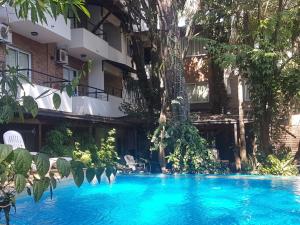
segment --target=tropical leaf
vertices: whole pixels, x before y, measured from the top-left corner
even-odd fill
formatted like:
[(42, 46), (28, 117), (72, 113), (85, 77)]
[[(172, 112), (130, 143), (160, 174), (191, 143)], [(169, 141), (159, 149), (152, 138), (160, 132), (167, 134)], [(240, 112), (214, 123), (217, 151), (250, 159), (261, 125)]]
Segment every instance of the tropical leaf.
[(110, 177), (112, 173), (113, 175), (114, 169), (113, 167), (107, 167), (106, 170), (106, 175), (109, 181), (110, 182), (111, 182)]
[(72, 161), (71, 166), (71, 170), (75, 184), (79, 187), (80, 187), (84, 180), (83, 164), (79, 161)]
[(0, 144), (0, 163), (5, 160), (6, 160), (9, 155), (13, 152), (12, 146), (10, 145)]
[(24, 176), (25, 175), (20, 174), (16, 174), (15, 179), (15, 186), (17, 193), (21, 193), (24, 189), (26, 185), (26, 180)]
[(71, 166), (70, 162), (64, 159), (60, 158), (59, 158), (56, 163), (58, 171), (62, 177), (68, 177), (70, 173)]
[(43, 177), (48, 173), (50, 165), (49, 159), (48, 155), (47, 155), (43, 153), (39, 153), (36, 159), (36, 165), (38, 174), (42, 177)]
[(50, 179), (46, 177), (40, 180), (35, 180), (33, 183), (33, 194), (35, 202), (38, 202), (41, 198), (46, 189), (48, 188), (50, 183)]
[(73, 95), (73, 88), (71, 84), (67, 84), (66, 87), (66, 91), (69, 97), (72, 97)]
[(31, 113), (33, 117), (36, 117), (38, 113), (38, 105), (32, 96), (25, 96), (21, 97), (23, 98), (23, 105), (26, 111)]
[(97, 168), (95, 171), (96, 177), (99, 184), (101, 183), (101, 175), (103, 174), (104, 170), (104, 168)]
[(17, 173), (25, 175), (27, 174), (31, 167), (32, 162), (32, 158), (31, 154), (27, 150), (19, 148), (13, 151), (14, 155), (14, 160), (16, 171)]
[(54, 107), (56, 108), (54, 109), (58, 109), (60, 107), (61, 103), (61, 98), (59, 94), (55, 93), (54, 93), (52, 98)]
[(95, 169), (93, 168), (88, 168), (86, 171), (86, 178), (89, 183), (93, 180), (96, 174)]

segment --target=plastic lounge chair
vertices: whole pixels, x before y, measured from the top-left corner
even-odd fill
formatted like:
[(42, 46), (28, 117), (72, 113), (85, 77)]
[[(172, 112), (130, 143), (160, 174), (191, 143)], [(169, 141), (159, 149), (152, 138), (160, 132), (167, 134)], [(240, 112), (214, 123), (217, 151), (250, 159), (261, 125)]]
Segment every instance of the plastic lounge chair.
[(145, 163), (137, 163), (132, 155), (125, 155), (124, 158), (126, 162), (126, 165), (131, 169), (133, 170), (131, 171), (136, 171), (137, 167), (142, 167), (144, 171), (145, 169)]
[[(4, 144), (11, 145), (13, 149), (14, 150), (18, 148), (22, 148), (25, 149), (25, 145), (21, 134), (19, 132), (12, 130), (6, 131), (3, 135)], [(50, 164), (49, 170), (51, 169), (54, 163), (56, 163), (56, 162), (58, 158), (49, 158)], [(67, 157), (61, 157), (68, 161), (71, 161), (72, 159), (73, 158)], [(34, 155), (38, 154), (38, 152), (30, 152), (30, 154)], [(32, 168), (35, 168), (35, 165), (33, 165)]]
[[(11, 145), (13, 149), (14, 150), (18, 148), (22, 148), (25, 149), (25, 145), (21, 134), (18, 132), (13, 130), (9, 130), (3, 134), (3, 138), (4, 144)], [(34, 155), (38, 154), (38, 152), (30, 152), (30, 154)]]

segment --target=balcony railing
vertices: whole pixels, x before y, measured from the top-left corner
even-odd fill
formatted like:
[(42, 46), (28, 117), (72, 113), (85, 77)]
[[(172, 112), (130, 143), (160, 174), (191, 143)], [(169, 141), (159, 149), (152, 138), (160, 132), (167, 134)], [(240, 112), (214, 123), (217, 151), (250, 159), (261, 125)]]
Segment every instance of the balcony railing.
[(122, 95), (123, 91), (122, 89), (108, 86), (105, 87), (105, 92), (109, 94), (110, 95), (115, 96), (121, 98), (122, 98), (123, 94)]
[[(84, 28), (91, 32), (96, 26), (97, 25), (88, 20), (83, 22), (79, 21), (78, 20), (76, 17), (69, 17), (69, 18), (71, 21), (71, 27), (74, 28)], [(94, 33), (94, 34), (102, 39), (106, 40), (107, 39), (107, 35), (106, 34), (103, 30), (102, 28), (98, 28)]]
[[(64, 85), (71, 83), (71, 81), (66, 79), (51, 75), (41, 72), (30, 69), (18, 69), (16, 73), (24, 75), (33, 83), (31, 84), (35, 84), (46, 87), (59, 90)], [(82, 84), (79, 84), (75, 89), (73, 96), (86, 96), (95, 98), (107, 101), (109, 100), (109, 94), (105, 91), (101, 89), (94, 87)], [(1, 77), (3, 73), (9, 73), (8, 69), (7, 71), (0, 71), (0, 77)]]

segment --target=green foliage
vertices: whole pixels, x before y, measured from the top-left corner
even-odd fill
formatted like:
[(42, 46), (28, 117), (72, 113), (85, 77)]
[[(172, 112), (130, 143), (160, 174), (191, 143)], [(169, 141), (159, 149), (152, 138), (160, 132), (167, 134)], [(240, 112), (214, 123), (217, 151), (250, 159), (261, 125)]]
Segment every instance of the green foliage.
[(108, 135), (106, 139), (102, 139), (100, 148), (97, 152), (98, 159), (97, 160), (95, 163), (99, 165), (100, 167), (105, 168), (111, 168), (111, 167), (115, 168), (116, 166), (117, 161), (119, 158), (116, 149), (116, 143), (115, 139), (116, 131), (115, 129), (111, 129), (108, 133)]
[(214, 159), (213, 153), (209, 149), (207, 141), (200, 136), (197, 128), (189, 123), (169, 123), (166, 127), (165, 136), (164, 140), (161, 140), (160, 135), (162, 128), (161, 126), (156, 129), (153, 136), (151, 141), (153, 144), (152, 150), (158, 150), (161, 141), (169, 153), (167, 157), (168, 161), (172, 164), (172, 168), (174, 172), (197, 173), (224, 173), (226, 169), (223, 171), (221, 164)]
[(89, 150), (85, 150), (85, 151), (80, 150), (80, 143), (76, 142), (75, 143), (75, 148), (73, 152), (73, 158), (80, 161), (86, 165), (91, 165), (92, 162), (92, 158), (91, 153)]
[(72, 161), (71, 164), (71, 171), (75, 184), (79, 187), (80, 187), (84, 180), (84, 174), (83, 170), (84, 166), (82, 162), (78, 161)]
[(26, 111), (26, 112), (30, 112), (34, 118), (35, 117), (36, 117), (38, 113), (38, 105), (34, 99), (33, 97), (29, 96), (23, 96), (23, 105)]
[(259, 173), (264, 174), (278, 175), (285, 176), (291, 176), (298, 175), (299, 171), (294, 163), (294, 158), (289, 150), (285, 148), (284, 148), (277, 152), (278, 153), (268, 155), (267, 157), (261, 164), (258, 168)]
[(72, 130), (68, 128), (64, 125), (62, 125), (52, 130), (47, 133), (46, 138), (46, 145), (42, 148), (41, 152), (43, 152), (47, 154), (52, 157), (65, 156), (67, 156), (72, 157), (72, 153), (75, 147), (74, 145), (73, 134)]
[(42, 177), (43, 177), (48, 173), (50, 165), (50, 163), (48, 155), (41, 153), (37, 155), (35, 162), (38, 174)]
[(54, 93), (52, 99), (53, 97), (53, 102), (55, 109), (58, 109), (60, 107), (61, 103), (61, 99), (59, 95), (60, 94)]
[(20, 174), (26, 175), (29, 170), (31, 167), (32, 160), (32, 156), (30, 154), (27, 150), (18, 148), (19, 149), (17, 149), (13, 151), (14, 155), (14, 163), (16, 172)]
[(86, 177), (88, 182), (90, 183), (94, 178), (96, 174), (96, 170), (93, 168), (88, 168), (86, 171)]
[(236, 69), (245, 80), (249, 87), (252, 110), (255, 126), (255, 131), (258, 142), (258, 150), (269, 154), (272, 145), (277, 143), (282, 132), (282, 128), (286, 123), (294, 103), (294, 99), (300, 93), (300, 56), (298, 44), (300, 32), (300, 11), (298, 6), (299, 2), (290, 0), (285, 1), (259, 1), (251, 0), (246, 2), (242, 1), (234, 1), (208, 0), (203, 3), (202, 10), (199, 11), (196, 22), (203, 30), (204, 38), (199, 38), (207, 49), (212, 62), (217, 63), (222, 69), (230, 67)]
[(70, 173), (70, 170), (71, 166), (70, 162), (64, 159), (58, 159), (56, 163), (57, 164), (57, 168), (62, 177), (68, 177)]
[(26, 185), (26, 179), (24, 175), (20, 174), (16, 174), (15, 179), (15, 186), (17, 193), (21, 193), (24, 189)]
[(77, 10), (81, 11), (88, 16), (91, 16), (85, 6), (85, 1), (81, 0), (59, 0), (61, 1), (53, 0), (35, 1), (13, 0), (15, 1), (7, 0), (2, 0), (1, 5), (7, 4), (15, 8), (17, 13), (17, 16), (21, 18), (26, 19), (30, 18), (32, 22), (36, 23), (39, 22), (43, 23), (47, 23), (46, 15), (49, 14), (56, 19), (58, 15), (63, 15), (66, 21), (69, 12), (73, 12), (79, 20)]

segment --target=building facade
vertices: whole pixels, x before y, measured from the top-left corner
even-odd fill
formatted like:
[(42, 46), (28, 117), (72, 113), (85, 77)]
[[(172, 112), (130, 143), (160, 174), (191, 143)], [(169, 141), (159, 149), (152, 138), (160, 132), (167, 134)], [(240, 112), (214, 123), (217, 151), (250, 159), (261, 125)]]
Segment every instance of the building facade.
[[(17, 18), (14, 9), (7, 6), (0, 7), (0, 21), (1, 29), (9, 29), (8, 36), (1, 36), (0, 53), (0, 61), (3, 68), (16, 67), (18, 71), (27, 77), (33, 85), (27, 83), (23, 85), (23, 90), (19, 90), (20, 95), (26, 94), (36, 98), (48, 89), (50, 94), (38, 99), (39, 112), (36, 118), (25, 117), (24, 121), (15, 120), (11, 124), (0, 125), (0, 142), (5, 131), (11, 129), (19, 131), (23, 137), (27, 148), (31, 151), (39, 151), (43, 145), (48, 131), (63, 122), (83, 132), (90, 132), (96, 139), (100, 139), (104, 132), (112, 127), (117, 128), (117, 143), (120, 154), (135, 151), (138, 147), (137, 123), (129, 120), (120, 109), (121, 104), (126, 98), (126, 91), (123, 86), (123, 76), (134, 72), (128, 44), (128, 38), (122, 27), (122, 19), (119, 14), (118, 8), (107, 1), (103, 1), (103, 3), (86, 5), (91, 14), (90, 18), (80, 14), (80, 22), (70, 15), (66, 21), (61, 15), (56, 20), (48, 15), (46, 23), (32, 23), (30, 19), (26, 20)], [(59, 92), (60, 87), (69, 83), (78, 76), (84, 64), (88, 60), (93, 61), (88, 75), (81, 78), (80, 83), (70, 98), (65, 91)], [(61, 104), (58, 110), (55, 110), (52, 99), (54, 93), (58, 93), (61, 98)]]
[[(231, 162), (235, 161), (238, 150), (236, 148), (242, 140), (240, 128), (241, 118), (245, 128), (245, 137), (247, 153), (252, 153), (255, 147), (255, 142), (253, 128), (253, 121), (251, 118), (251, 111), (250, 96), (246, 80), (240, 80), (237, 73), (229, 68), (221, 72), (216, 69), (212, 63), (205, 49), (198, 40), (191, 42), (185, 61), (185, 71), (187, 90), (190, 102), (191, 114), (191, 118), (194, 125), (197, 126), (201, 134), (209, 141), (211, 145), (219, 150), (219, 155), (221, 160), (227, 160)], [(290, 120), (287, 123), (282, 135), (282, 143), (291, 148), (292, 152), (296, 157), (299, 150), (300, 136), (300, 116), (299, 111), (291, 112)]]

